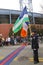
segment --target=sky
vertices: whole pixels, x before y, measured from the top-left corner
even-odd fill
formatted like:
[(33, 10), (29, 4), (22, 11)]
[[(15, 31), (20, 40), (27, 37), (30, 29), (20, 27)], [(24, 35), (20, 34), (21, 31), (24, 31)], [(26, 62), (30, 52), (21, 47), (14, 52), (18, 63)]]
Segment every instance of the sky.
[(19, 10), (20, 9), (19, 0), (0, 0), (0, 9), (8, 9)]
[(43, 0), (32, 0), (33, 10), (34, 12), (43, 13)]
[[(20, 7), (19, 0), (0, 0), (0, 9), (7, 9), (16, 10), (20, 10)], [(32, 0), (33, 12), (42, 13), (43, 13), (43, 0)], [(28, 0), (24, 0), (25, 4), (27, 1)]]

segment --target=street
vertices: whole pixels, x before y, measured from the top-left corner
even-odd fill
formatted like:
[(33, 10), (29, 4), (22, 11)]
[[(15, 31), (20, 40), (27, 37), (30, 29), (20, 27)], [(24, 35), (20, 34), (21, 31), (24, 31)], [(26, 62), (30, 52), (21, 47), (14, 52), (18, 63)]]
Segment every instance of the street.
[[(0, 64), (2, 64), (3, 61), (3, 65), (34, 65), (34, 62), (33, 62), (33, 53), (31, 48), (31, 45), (25, 46), (23, 47), (21, 45), (18, 45), (18, 46), (4, 46), (4, 47), (0, 47)], [(39, 60), (40, 62), (37, 65), (43, 65), (43, 44), (41, 44), (39, 45)], [(11, 61), (8, 60), (11, 59)], [(15, 55), (16, 55), (16, 56)], [(15, 57), (14, 56), (15, 56)], [(7, 59), (8, 58), (8, 59)], [(9, 62), (8, 61), (9, 61)], [(6, 63), (6, 64), (5, 64)]]

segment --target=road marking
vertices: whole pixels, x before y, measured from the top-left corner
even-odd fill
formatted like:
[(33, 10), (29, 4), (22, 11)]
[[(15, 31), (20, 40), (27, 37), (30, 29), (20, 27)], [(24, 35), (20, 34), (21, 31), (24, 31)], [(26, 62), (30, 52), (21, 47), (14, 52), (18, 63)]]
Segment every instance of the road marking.
[[(34, 61), (33, 58), (29, 58), (29, 61), (33, 62)], [(39, 58), (39, 62), (43, 62), (43, 58)], [(17, 61), (19, 57), (17, 57), (13, 60), (16, 61)], [(2, 56), (1, 58), (0, 56), (0, 60), (4, 59), (4, 56)]]
[(4, 59), (3, 55), (1, 58), (0, 56), (0, 60)]
[(17, 57), (13, 60), (16, 61), (18, 60), (18, 57)]
[(0, 61), (0, 65), (8, 65), (12, 62), (15, 57), (17, 57), (17, 56), (25, 47), (26, 46), (22, 46), (20, 47), (19, 47), (7, 56), (3, 59)]
[[(29, 58), (29, 61), (33, 62), (34, 61), (33, 58)], [(39, 58), (39, 62), (43, 62), (43, 58)], [(13, 60), (16, 61), (17, 61), (19, 57), (17, 57)]]
[[(33, 58), (29, 58), (29, 61), (33, 62), (34, 61)], [(39, 58), (39, 62), (43, 62), (43, 58)]]

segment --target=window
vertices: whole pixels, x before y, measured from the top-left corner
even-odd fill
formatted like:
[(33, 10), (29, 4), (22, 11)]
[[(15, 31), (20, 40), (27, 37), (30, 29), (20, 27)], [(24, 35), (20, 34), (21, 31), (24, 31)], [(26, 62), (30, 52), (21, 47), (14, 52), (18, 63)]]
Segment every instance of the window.
[(43, 24), (43, 18), (35, 18), (35, 23), (38, 24)]
[(9, 16), (7, 15), (0, 15), (0, 24), (6, 23), (10, 23), (9, 18)]
[(12, 23), (14, 24), (16, 21), (19, 15), (12, 15), (11, 18)]

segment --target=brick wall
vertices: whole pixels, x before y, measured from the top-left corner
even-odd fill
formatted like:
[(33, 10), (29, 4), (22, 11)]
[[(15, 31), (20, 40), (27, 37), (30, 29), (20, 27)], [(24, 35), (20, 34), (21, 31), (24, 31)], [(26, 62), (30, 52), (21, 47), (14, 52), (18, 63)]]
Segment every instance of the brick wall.
[[(14, 24), (0, 24), (0, 34), (2, 34), (5, 39), (8, 35), (10, 30), (10, 29), (13, 25)], [(36, 24), (34, 25), (35, 24), (31, 25), (34, 26), (39, 29), (43, 29), (43, 25)]]
[(8, 36), (10, 28), (14, 25), (12, 24), (0, 24), (0, 34), (2, 34), (5, 39), (7, 36)]
[(43, 29), (43, 24), (31, 24), (31, 26), (33, 26), (37, 29)]

